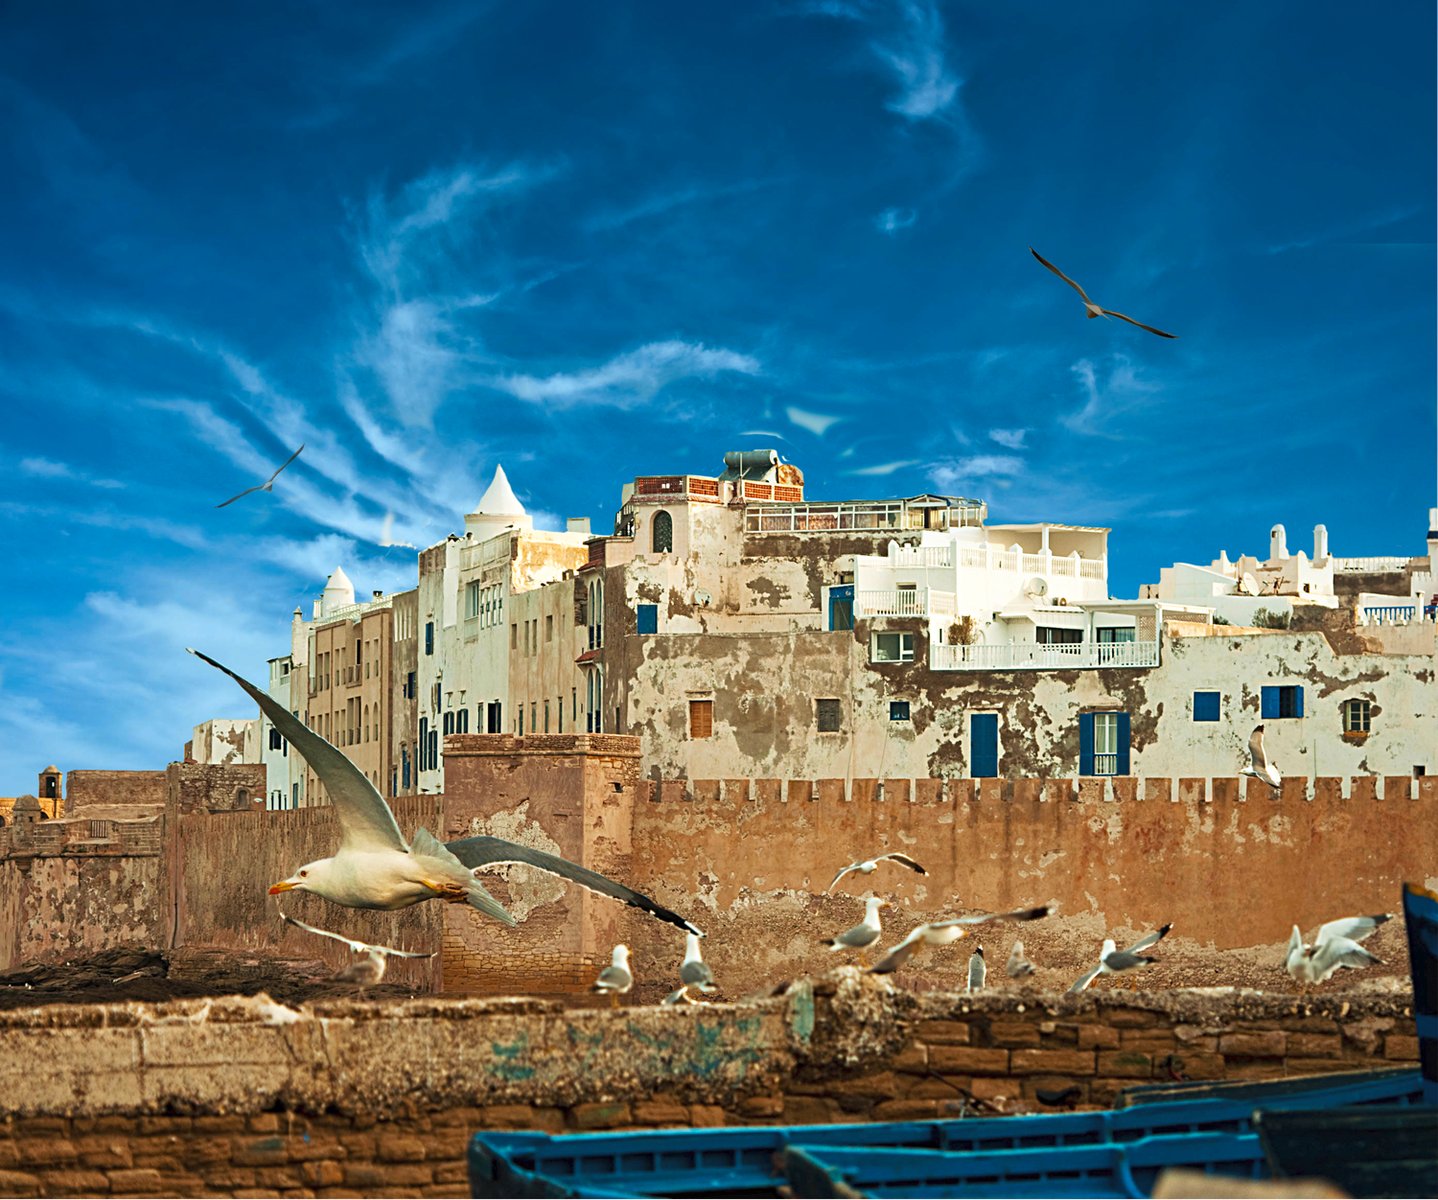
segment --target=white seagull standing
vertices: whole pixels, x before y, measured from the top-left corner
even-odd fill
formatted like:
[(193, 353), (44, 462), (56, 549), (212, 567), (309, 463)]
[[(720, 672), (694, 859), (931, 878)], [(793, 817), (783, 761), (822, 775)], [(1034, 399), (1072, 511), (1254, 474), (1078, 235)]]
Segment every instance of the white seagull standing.
[(641, 910), (689, 932), (701, 933), (696, 926), (644, 895), (587, 868), (542, 851), (486, 834), (444, 844), (420, 829), (410, 845), (405, 844), (389, 806), (365, 775), (340, 751), (259, 688), (201, 652), (189, 652), (230, 677), (256, 702), (262, 712), (314, 771), (329, 794), (342, 833), (340, 849), (333, 857), (308, 864), (270, 889), (271, 894), (294, 890), (307, 891), (348, 907), (395, 909), (437, 897), (466, 902), (509, 925), (515, 922), (472, 875), (476, 869), (516, 865), (534, 867)]
[(419, 958), (431, 958), (435, 952), (411, 952), (380, 945), (369, 944), (307, 924), (281, 911), (280, 915), (282, 920), (308, 932), (346, 944), (353, 953), (365, 956), (342, 969), (336, 977), (339, 981), (357, 983), (362, 987), (375, 986), (381, 982), (385, 974), (388, 957)]
[(975, 949), (969, 960), (966, 991), (971, 992), (983, 989), (986, 980), (987, 970), (982, 944), (976, 944)]
[(921, 875), (927, 874), (926, 870), (917, 862), (905, 854), (895, 852), (877, 856), (873, 859), (856, 861), (841, 869), (825, 890), (824, 894), (829, 894), (842, 878), (848, 873), (857, 872), (864, 874), (872, 874), (882, 862), (891, 862), (904, 866)]
[(628, 993), (633, 983), (633, 977), (629, 965), (629, 950), (626, 944), (620, 943), (613, 949), (611, 964), (601, 971), (592, 986), (592, 990), (611, 996), (611, 1006), (617, 1006), (619, 996)]
[(1323, 983), (1341, 968), (1357, 968), (1382, 964), (1382, 960), (1359, 944), (1390, 918), (1391, 913), (1331, 920), (1320, 927), (1313, 944), (1305, 944), (1299, 926), (1293, 927), (1284, 967), (1300, 985)]
[(226, 506), (251, 493), (258, 491), (271, 492), (275, 481), (279, 474), (297, 458), (304, 448), (304, 443), (263, 483), (250, 487), (214, 507), (221, 508)]
[(1263, 742), (1264, 724), (1259, 724), (1253, 730), (1248, 744), (1250, 763), (1239, 771), (1240, 776), (1250, 776), (1266, 783), (1276, 791), (1280, 789), (1282, 777), (1276, 765), (1267, 758)]
[(1026, 957), (1022, 940), (1016, 940), (1010, 955), (1007, 960), (1005, 967), (1006, 974), (1011, 978), (1018, 979), (1034, 975), (1035, 967)]
[(870, 896), (865, 900), (865, 915), (860, 923), (841, 933), (826, 943), (830, 949), (835, 951), (843, 949), (862, 950), (874, 944), (879, 938), (882, 931), (879, 913), (879, 909), (888, 903), (881, 898)]
[(899, 969), (921, 945), (943, 946), (967, 936), (968, 929), (991, 922), (1028, 921), (1039, 919), (1048, 915), (1051, 909), (1047, 904), (998, 914), (981, 914), (921, 924), (912, 929), (901, 942), (888, 950), (883, 958), (870, 969), (871, 974), (889, 974)]
[(709, 993), (717, 990), (709, 965), (703, 961), (699, 937), (690, 931), (686, 936), (686, 953), (680, 969), (680, 978), (685, 987), (696, 987), (700, 992)]
[(1029, 247), (1034, 257), (1044, 266), (1075, 289), (1083, 300), (1087, 317), (1091, 319), (1099, 317), (1115, 317), (1163, 338), (1173, 339), (1178, 336), (1142, 323), (1115, 310), (1105, 309), (1092, 301), (1080, 285), (1043, 257), (1033, 248)]
[(1148, 934), (1123, 950), (1118, 950), (1114, 939), (1106, 939), (1102, 945), (1099, 965), (1079, 979), (1068, 989), (1069, 993), (1077, 993), (1087, 989), (1094, 980), (1102, 975), (1119, 974), (1151, 965), (1159, 960), (1138, 953), (1155, 945), (1165, 937), (1172, 928), (1172, 922), (1153, 932)]

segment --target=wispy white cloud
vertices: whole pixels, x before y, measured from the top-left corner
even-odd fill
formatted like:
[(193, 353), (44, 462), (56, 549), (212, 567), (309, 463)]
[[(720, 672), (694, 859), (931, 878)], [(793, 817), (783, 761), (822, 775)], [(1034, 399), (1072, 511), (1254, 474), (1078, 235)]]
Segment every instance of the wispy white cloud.
[(762, 371), (759, 361), (750, 355), (700, 344), (672, 340), (650, 343), (617, 356), (594, 368), (546, 375), (513, 374), (492, 378), (491, 386), (527, 401), (563, 407), (584, 404), (607, 405), (623, 408), (647, 401), (668, 385), (680, 379), (695, 377), (705, 378), (728, 372), (757, 376)]
[(92, 475), (66, 463), (42, 457), (29, 457), (19, 460), (18, 467), (21, 473), (35, 478), (74, 481), (105, 489), (120, 489), (126, 486), (122, 481)]
[(1063, 424), (1076, 433), (1117, 439), (1123, 436), (1123, 414), (1160, 391), (1159, 385), (1140, 378), (1131, 360), (1122, 355), (1113, 355), (1107, 376), (1101, 379), (1099, 368), (1092, 360), (1082, 359), (1072, 365), (1071, 370), (1079, 382), (1086, 401), (1079, 411), (1059, 417)]
[(1024, 428), (1012, 429), (995, 428), (988, 431), (989, 438), (1000, 445), (1013, 450), (1023, 449), (1028, 430)]
[(959, 488), (973, 490), (971, 485), (980, 481), (1003, 482), (1023, 474), (1025, 467), (1024, 460), (1016, 455), (976, 455), (933, 463), (928, 468), (930, 477), (936, 486), (946, 492)]
[(934, 0), (900, 0), (898, 7), (902, 25), (886, 37), (871, 41), (872, 50), (891, 73), (899, 91), (885, 105), (912, 122), (940, 117), (957, 102), (962, 81), (952, 70), (947, 62), (943, 21)]
[(883, 233), (892, 237), (902, 230), (910, 228), (916, 223), (918, 215), (915, 209), (909, 208), (886, 208), (875, 219), (875, 226)]
[(839, 416), (813, 412), (790, 406), (785, 408), (785, 414), (792, 423), (822, 438), (827, 430), (844, 418)]
[(706, 186), (694, 185), (658, 192), (628, 207), (604, 209), (584, 221), (584, 227), (592, 231), (613, 231), (637, 222), (651, 219), (681, 208), (753, 192), (772, 185), (772, 178), (741, 181), (721, 186)]
[(854, 476), (882, 477), (890, 475), (902, 469), (917, 465), (918, 460), (898, 460), (854, 469), (845, 473)]
[(1266, 254), (1275, 255), (1328, 243), (1342, 242), (1362, 236), (1413, 217), (1423, 211), (1422, 206), (1417, 205), (1390, 206), (1378, 212), (1338, 224), (1310, 236), (1273, 244), (1266, 248)]

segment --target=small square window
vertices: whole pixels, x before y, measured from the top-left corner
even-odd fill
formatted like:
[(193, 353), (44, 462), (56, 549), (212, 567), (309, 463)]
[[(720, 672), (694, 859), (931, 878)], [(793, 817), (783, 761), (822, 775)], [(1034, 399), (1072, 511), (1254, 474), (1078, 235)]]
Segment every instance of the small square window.
[(816, 699), (816, 716), (817, 728), (819, 732), (840, 732), (842, 728), (842, 702), (837, 698)]
[(910, 701), (905, 701), (896, 700), (890, 702), (890, 721), (908, 721), (911, 719), (910, 714)]
[(907, 632), (880, 632), (873, 635), (871, 654), (871, 662), (908, 662), (914, 659), (914, 634)]
[(709, 738), (713, 736), (713, 701), (708, 699), (689, 700), (689, 734), (692, 739)]
[(1296, 718), (1304, 717), (1303, 688), (1298, 685), (1262, 686), (1260, 712), (1262, 720)]
[(1363, 699), (1351, 699), (1344, 702), (1342, 707), (1343, 729), (1344, 734), (1366, 734), (1370, 733), (1371, 711), (1370, 701)]
[(1220, 720), (1221, 702), (1221, 693), (1217, 691), (1194, 691), (1193, 696), (1193, 721), (1198, 722), (1216, 722)]

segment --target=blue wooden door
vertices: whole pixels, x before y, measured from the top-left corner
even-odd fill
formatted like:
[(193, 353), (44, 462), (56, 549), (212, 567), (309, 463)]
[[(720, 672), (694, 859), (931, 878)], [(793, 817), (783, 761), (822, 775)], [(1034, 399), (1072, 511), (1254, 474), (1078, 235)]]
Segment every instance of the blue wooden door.
[(854, 628), (853, 606), (854, 602), (854, 585), (833, 586), (829, 590), (829, 627), (831, 631), (849, 630)]
[(998, 716), (993, 713), (973, 713), (970, 718), (970, 752), (971, 778), (998, 777)]

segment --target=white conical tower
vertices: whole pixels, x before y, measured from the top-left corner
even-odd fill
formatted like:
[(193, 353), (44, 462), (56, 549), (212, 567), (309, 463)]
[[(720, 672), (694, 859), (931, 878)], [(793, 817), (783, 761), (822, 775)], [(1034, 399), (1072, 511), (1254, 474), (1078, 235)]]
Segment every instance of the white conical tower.
[(492, 481), (473, 512), (466, 515), (465, 522), (466, 533), (481, 541), (507, 528), (532, 529), (532, 520), (515, 494), (502, 467), (497, 465)]
[(318, 616), (322, 617), (327, 616), (339, 609), (355, 604), (355, 593), (353, 585), (341, 567), (337, 567), (329, 578), (320, 599)]

